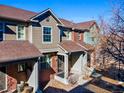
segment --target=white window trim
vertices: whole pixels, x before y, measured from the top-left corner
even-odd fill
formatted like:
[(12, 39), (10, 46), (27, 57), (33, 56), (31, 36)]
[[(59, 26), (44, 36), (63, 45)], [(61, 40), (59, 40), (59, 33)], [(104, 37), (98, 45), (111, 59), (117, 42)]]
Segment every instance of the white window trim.
[(7, 89), (7, 73), (6, 75), (7, 71), (7, 67), (5, 67), (6, 71), (5, 75), (6, 81), (6, 88), (5, 89), (0, 91), (0, 93), (6, 91)]
[[(16, 26), (16, 39), (19, 40), (25, 40), (26, 38), (26, 30), (25, 25), (19, 24)], [(18, 26), (24, 26), (24, 38), (23, 39), (19, 39), (18, 36)]]
[[(53, 33), (52, 26), (42, 26), (42, 43), (45, 44), (51, 44), (53, 41)], [(46, 27), (50, 27), (51, 29), (51, 42), (44, 42), (43, 37), (43, 28)]]
[(1, 23), (2, 23), (3, 27), (3, 40), (5, 40), (5, 23), (3, 22), (0, 22)]
[(61, 41), (61, 30), (59, 28), (59, 44)]
[(72, 33), (73, 32), (69, 31), (69, 40), (73, 39), (72, 38)]
[(33, 44), (33, 39), (32, 34), (33, 32), (32, 31), (33, 27), (32, 29), (32, 24), (30, 24), (30, 26), (28, 28), (28, 38), (31, 44), (32, 42)]

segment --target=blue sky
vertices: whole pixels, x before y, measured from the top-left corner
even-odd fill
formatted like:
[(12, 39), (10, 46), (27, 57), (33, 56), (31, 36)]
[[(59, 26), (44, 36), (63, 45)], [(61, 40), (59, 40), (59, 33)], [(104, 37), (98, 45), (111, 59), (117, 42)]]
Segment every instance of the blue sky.
[(79, 22), (91, 20), (98, 20), (100, 15), (101, 16), (102, 16), (106, 19), (110, 18), (109, 17), (110, 12), (111, 8), (111, 6), (109, 0), (0, 0), (0, 4), (3, 4), (13, 6), (24, 9), (33, 11), (38, 12), (40, 12), (48, 8), (51, 8), (57, 16), (63, 18), (68, 19), (75, 22)]

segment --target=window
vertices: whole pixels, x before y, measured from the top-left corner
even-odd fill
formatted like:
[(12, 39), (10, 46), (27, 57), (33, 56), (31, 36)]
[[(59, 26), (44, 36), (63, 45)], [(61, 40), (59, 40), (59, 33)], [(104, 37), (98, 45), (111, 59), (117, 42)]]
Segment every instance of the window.
[(0, 23), (0, 41), (4, 40), (3, 39), (3, 35), (4, 29), (3, 23)]
[(95, 37), (91, 37), (92, 41), (95, 41)]
[(46, 54), (48, 55), (43, 56), (41, 59), (41, 69), (49, 69), (50, 67), (51, 62), (51, 58), (50, 55)]
[(64, 56), (60, 55), (58, 55), (58, 72), (64, 72)]
[(6, 71), (6, 67), (0, 67), (0, 93), (3, 91), (5, 91), (7, 88), (7, 78)]
[(78, 33), (78, 40), (81, 40), (81, 33)]
[(68, 40), (71, 40), (71, 32), (69, 31), (67, 31), (66, 35)]
[(58, 55), (58, 71), (57, 75), (60, 77), (64, 78), (64, 56), (60, 55)]
[(48, 26), (46, 26), (42, 28), (43, 30), (43, 42), (46, 43), (51, 43), (52, 41), (52, 28)]
[(24, 64), (18, 64), (18, 72), (22, 72), (25, 71), (26, 67), (26, 65)]
[(17, 30), (17, 39), (20, 40), (25, 40), (25, 29), (24, 25), (18, 25)]

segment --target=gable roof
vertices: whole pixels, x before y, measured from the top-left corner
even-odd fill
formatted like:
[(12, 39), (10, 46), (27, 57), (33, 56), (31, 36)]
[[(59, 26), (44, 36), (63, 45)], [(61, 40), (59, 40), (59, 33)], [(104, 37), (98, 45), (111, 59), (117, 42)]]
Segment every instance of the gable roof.
[(81, 28), (79, 29), (84, 28), (88, 28), (88, 29), (92, 26), (94, 26), (92, 25), (96, 23), (95, 20), (91, 20), (91, 21), (82, 22), (78, 23), (76, 23), (77, 28)]
[(85, 30), (88, 29), (93, 26), (93, 24), (97, 23), (94, 21), (96, 20), (87, 21), (85, 22), (75, 23), (71, 21), (64, 19), (60, 18), (61, 22), (63, 23), (65, 27), (77, 29), (81, 30)]
[(50, 8), (47, 9), (39, 13), (36, 13), (38, 14), (34, 16), (29, 19), (33, 20), (38, 17), (48, 12), (50, 12), (53, 17), (61, 24), (63, 24), (60, 20), (53, 12)]
[(42, 55), (38, 49), (32, 44), (27, 41), (22, 41), (12, 40), (8, 40), (6, 41), (1, 41), (0, 44), (0, 63), (2, 63), (14, 61), (27, 59), (34, 58), (42, 56)]
[(0, 18), (5, 18), (14, 20), (23, 21), (25, 22), (30, 21), (39, 16), (45, 13), (50, 12), (55, 19), (60, 23), (62, 24), (62, 23), (56, 16), (52, 11), (50, 8), (49, 10), (49, 8), (39, 13), (34, 12), (26, 10), (13, 7), (12, 6), (0, 5)]

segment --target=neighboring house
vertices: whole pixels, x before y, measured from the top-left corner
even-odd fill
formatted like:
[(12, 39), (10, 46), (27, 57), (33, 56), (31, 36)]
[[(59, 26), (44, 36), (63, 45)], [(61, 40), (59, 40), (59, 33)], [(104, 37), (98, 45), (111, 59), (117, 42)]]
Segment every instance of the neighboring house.
[(99, 40), (98, 39), (100, 29), (99, 28), (97, 24), (94, 20), (85, 22), (78, 23), (76, 24), (78, 28), (82, 29), (80, 28), (84, 29), (88, 29), (90, 31), (84, 32), (84, 37), (83, 35), (84, 39), (84, 42), (89, 44), (93, 45), (97, 44)]
[[(57, 18), (55, 14), (49, 9), (46, 10), (42, 12), (38, 13), (33, 12), (8, 6), (2, 5), (0, 5), (0, 38), (1, 42), (0, 43), (0, 47), (3, 47), (7, 49), (0, 48), (0, 52), (1, 50), (3, 52), (0, 54), (0, 71), (6, 72), (5, 73), (7, 74), (2, 74), (4, 73), (0, 72), (0, 77), (3, 77), (1, 82), (3, 83), (4, 81), (4, 85), (0, 83), (0, 91), (7, 90), (11, 90), (16, 88), (16, 84), (20, 82), (21, 81), (25, 81), (29, 83), (29, 85), (33, 86), (35, 91), (38, 87), (39, 83), (39, 87), (43, 87), (51, 78), (54, 78), (66, 84), (68, 84), (72, 74), (75, 75), (79, 76), (78, 78), (81, 76), (86, 74), (86, 73), (90, 75), (92, 68), (90, 67), (91, 61), (91, 59), (90, 54), (93, 52), (94, 48), (91, 44), (92, 43), (84, 42), (87, 37), (86, 33), (90, 32), (91, 26), (89, 28), (85, 28), (81, 25), (62, 19)], [(8, 77), (12, 77), (12, 78), (9, 82), (9, 79), (6, 79), (6, 75)], [(89, 70), (89, 72), (85, 71), (87, 67)], [(29, 76), (29, 69), (31, 69), (31, 73)], [(94, 21), (92, 26), (96, 24)], [(5, 60), (1, 60), (3, 58)], [(25, 63), (25, 65), (22, 64)], [(3, 61), (6, 60), (5, 62)], [(7, 68), (9, 69), (4, 69)], [(11, 69), (13, 70), (8, 70)]]

